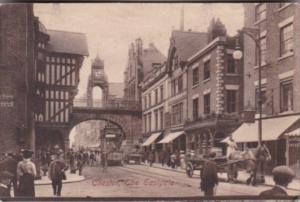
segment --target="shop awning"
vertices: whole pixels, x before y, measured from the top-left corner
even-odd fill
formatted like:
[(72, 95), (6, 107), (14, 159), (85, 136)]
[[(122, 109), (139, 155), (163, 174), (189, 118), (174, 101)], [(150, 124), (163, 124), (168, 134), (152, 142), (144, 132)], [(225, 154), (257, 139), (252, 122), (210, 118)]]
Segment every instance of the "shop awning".
[[(293, 124), (298, 120), (300, 119), (300, 115), (294, 115), (290, 116), (280, 117), (275, 118), (263, 119), (262, 122), (262, 141), (268, 141), (277, 140), (279, 137), (281, 135)], [(258, 140), (258, 120), (256, 120), (255, 123), (245, 123), (241, 125), (238, 129), (233, 132), (232, 137), (234, 141), (238, 143), (249, 142), (257, 142)], [(221, 142), (226, 142), (228, 138), (224, 138)]]
[(292, 131), (285, 134), (285, 135), (290, 136), (300, 136), (300, 128), (296, 129)]
[(154, 133), (148, 137), (148, 139), (141, 145), (144, 146), (148, 146), (152, 144), (159, 136), (161, 133), (161, 132), (157, 133)]
[(157, 143), (168, 143), (172, 141), (181, 135), (185, 133), (183, 131), (179, 131), (177, 132), (173, 132), (169, 134), (165, 137), (159, 142)]

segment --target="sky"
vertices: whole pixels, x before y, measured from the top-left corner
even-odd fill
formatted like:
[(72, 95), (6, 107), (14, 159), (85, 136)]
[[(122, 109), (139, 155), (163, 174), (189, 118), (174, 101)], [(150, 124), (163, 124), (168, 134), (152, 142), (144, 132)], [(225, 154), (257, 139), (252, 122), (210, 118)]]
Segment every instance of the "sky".
[(45, 3), (43, 4), (34, 4), (34, 10), (35, 14), (46, 27), (48, 29), (53, 29), (85, 33), (87, 37), (89, 52), (89, 57), (86, 57), (80, 72), (80, 77), (79, 92), (77, 97), (81, 97), (86, 91), (87, 82), (91, 67), (91, 60), (99, 53), (100, 58), (104, 60), (105, 69), (109, 82), (123, 82), (123, 73), (127, 64), (128, 50), (129, 46), (135, 39), (140, 37), (143, 41), (144, 48), (147, 48), (149, 43), (154, 43), (157, 48), (166, 56), (168, 50), (171, 33), (173, 29), (179, 29), (180, 25), (181, 8), (184, 7), (184, 26), (186, 30), (190, 29), (193, 31), (207, 31), (208, 24), (213, 17), (218, 18), (225, 24), (229, 35), (235, 35), (237, 30), (243, 27), (243, 5), (240, 3), (231, 4), (227, 3), (125, 3), (68, 3), (62, 4)]

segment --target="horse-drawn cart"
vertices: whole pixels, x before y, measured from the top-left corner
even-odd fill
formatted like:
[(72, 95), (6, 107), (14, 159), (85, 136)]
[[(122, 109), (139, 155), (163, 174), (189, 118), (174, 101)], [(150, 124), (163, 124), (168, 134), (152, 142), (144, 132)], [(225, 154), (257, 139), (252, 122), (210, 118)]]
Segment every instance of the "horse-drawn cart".
[[(246, 161), (245, 159), (233, 160), (228, 160), (226, 156), (221, 156), (213, 159), (216, 163), (217, 167), (217, 171), (220, 173), (227, 173), (229, 179), (236, 178), (238, 169), (240, 169), (244, 166), (241, 166), (244, 161)], [(201, 156), (195, 156), (195, 157), (187, 159), (186, 164), (186, 173), (188, 177), (192, 177), (194, 173), (195, 170), (202, 170), (203, 166), (208, 159), (205, 158)]]

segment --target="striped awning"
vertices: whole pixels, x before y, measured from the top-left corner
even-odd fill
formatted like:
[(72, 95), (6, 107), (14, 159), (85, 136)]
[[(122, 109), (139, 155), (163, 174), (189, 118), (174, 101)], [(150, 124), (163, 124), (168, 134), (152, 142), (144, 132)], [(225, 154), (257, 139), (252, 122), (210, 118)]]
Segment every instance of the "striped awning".
[[(276, 140), (288, 130), (294, 123), (300, 119), (300, 115), (293, 115), (289, 116), (280, 117), (264, 119), (262, 121), (262, 141), (271, 141)], [(256, 120), (255, 123), (246, 123), (242, 124), (239, 128), (232, 133), (232, 137), (234, 141), (238, 143), (253, 142), (257, 142), (258, 140), (258, 120)], [(220, 141), (226, 143), (228, 139), (228, 137)]]
[(179, 131), (177, 132), (173, 132), (169, 134), (165, 137), (159, 142), (157, 143), (168, 143), (172, 141), (181, 135), (184, 134), (184, 131)]
[(142, 145), (143, 146), (148, 146), (152, 144), (159, 136), (161, 133), (161, 132), (157, 133), (154, 133), (150, 135), (147, 139)]

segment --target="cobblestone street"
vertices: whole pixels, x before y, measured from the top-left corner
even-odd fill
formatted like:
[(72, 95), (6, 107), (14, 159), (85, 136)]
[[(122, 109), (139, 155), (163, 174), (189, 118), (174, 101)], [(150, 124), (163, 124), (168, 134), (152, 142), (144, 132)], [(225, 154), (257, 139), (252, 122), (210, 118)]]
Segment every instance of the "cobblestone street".
[[(199, 188), (199, 177), (188, 178), (184, 173), (179, 173), (167, 170), (140, 165), (127, 165), (123, 167), (108, 167), (107, 171), (103, 172), (101, 167), (88, 167), (84, 169), (85, 181), (63, 184), (62, 196), (65, 197), (171, 197), (188, 197), (203, 196), (203, 194)], [(217, 191), (217, 195), (256, 195), (262, 191), (268, 189), (269, 187), (263, 185), (254, 187), (241, 184), (233, 184), (222, 182), (220, 182)], [(36, 188), (37, 197), (52, 197), (52, 192), (51, 185), (38, 185)], [(290, 195), (295, 195), (300, 192), (288, 190)]]

